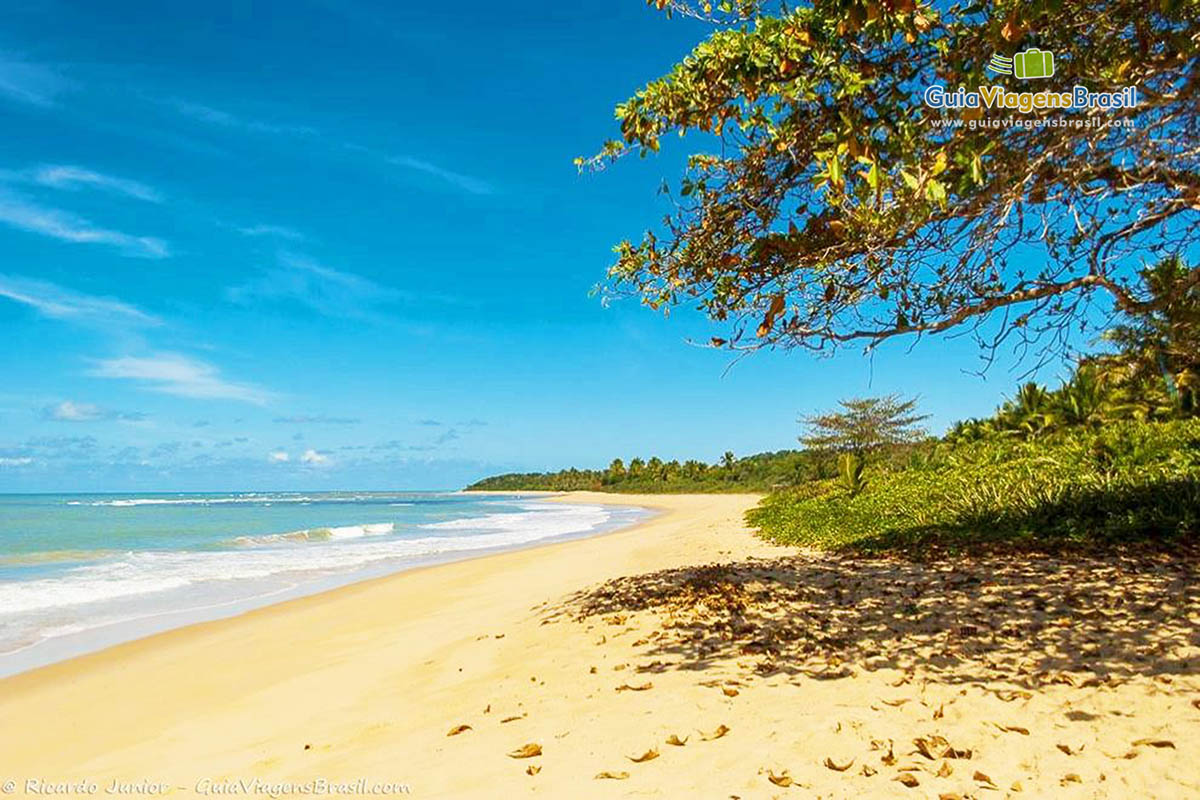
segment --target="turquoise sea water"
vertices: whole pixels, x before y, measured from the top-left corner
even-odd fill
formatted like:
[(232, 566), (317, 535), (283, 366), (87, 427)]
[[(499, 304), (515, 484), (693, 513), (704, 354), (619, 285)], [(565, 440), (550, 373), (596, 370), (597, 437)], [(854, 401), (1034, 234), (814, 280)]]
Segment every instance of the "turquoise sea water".
[(637, 509), (551, 503), (520, 496), (476, 496), (451, 493), (296, 493), (73, 495), (0, 495), (0, 676), (181, 624), (233, 614), (257, 606), (421, 564), (598, 532), (629, 524), (646, 513)]

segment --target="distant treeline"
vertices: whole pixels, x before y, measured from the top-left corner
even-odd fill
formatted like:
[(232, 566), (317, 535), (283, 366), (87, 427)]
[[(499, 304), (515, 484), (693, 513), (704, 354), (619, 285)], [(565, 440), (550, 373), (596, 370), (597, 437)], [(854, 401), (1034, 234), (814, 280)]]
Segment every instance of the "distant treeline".
[[(715, 463), (710, 464), (696, 460), (685, 461), (635, 458), (627, 463), (617, 458), (605, 469), (571, 469), (542, 473), (512, 473), (489, 477), (469, 486), (468, 490), (513, 491), (521, 490), (562, 491), (584, 490), (639, 493), (727, 492), (767, 491), (835, 477), (838, 473), (838, 453), (816, 450), (783, 450), (737, 458), (728, 451)], [(920, 445), (906, 445), (885, 449), (871, 455), (871, 462), (905, 462)]]

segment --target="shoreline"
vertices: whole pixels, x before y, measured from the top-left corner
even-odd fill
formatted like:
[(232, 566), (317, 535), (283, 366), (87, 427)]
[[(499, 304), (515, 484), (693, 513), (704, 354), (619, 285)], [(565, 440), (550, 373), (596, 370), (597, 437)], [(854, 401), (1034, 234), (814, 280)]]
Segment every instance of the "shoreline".
[[(194, 625), (234, 618), (260, 609), (330, 592), (357, 584), (397, 576), (411, 571), (597, 536), (602, 536), (637, 525), (645, 519), (615, 520), (598, 528), (553, 535), (527, 542), (459, 551), (449, 551), (392, 563), (362, 567), (345, 572), (311, 578), (262, 594), (218, 600), (209, 605), (146, 613), (76, 632), (37, 641), (20, 648), (0, 654), (0, 680), (149, 637)], [(546, 501), (563, 493), (551, 492), (461, 492), (465, 494), (491, 495)], [(641, 509), (649, 519), (657, 512), (644, 505), (610, 504), (636, 511)], [(599, 502), (586, 505), (607, 505)]]
[[(307, 686), (302, 696), (319, 698), (328, 682), (352, 684), (368, 671), (380, 678), (391, 671), (420, 673), (424, 682), (436, 652), (475, 641), (480, 632), (520, 623), (530, 607), (590, 582), (637, 569), (640, 560), (631, 556), (645, 532), (670, 529), (676, 536), (716, 505), (738, 517), (758, 496), (661, 498), (656, 496), (593, 497), (588, 494), (562, 494), (547, 501), (633, 506), (658, 511), (651, 519), (605, 533), (420, 567), (257, 608), (239, 615), (175, 628), (0, 679), (0, 716), (11, 722), (0, 729), (0, 775), (156, 780), (154, 765), (169, 763), (198, 765), (168, 779), (173, 785), (230, 770), (218, 752), (199, 757), (206, 750), (225, 751), (228, 730), (269, 728), (279, 733), (308, 727), (324, 714), (298, 711), (277, 682)], [(189, 726), (196, 713), (208, 719), (207, 734), (184, 737), (162, 754), (153, 742), (167, 730)], [(265, 774), (251, 747), (230, 755), (245, 776)], [(268, 705), (264, 715), (275, 719), (255, 725), (236, 710), (255, 697)], [(302, 767), (289, 759), (265, 771), (274, 775)], [(420, 702), (407, 710), (424, 717), (437, 711)], [(397, 615), (379, 612), (380, 605), (406, 609)], [(675, 560), (684, 560), (688, 549), (675, 544)], [(688, 508), (690, 499), (702, 506), (701, 514)], [(64, 724), (73, 734), (64, 738)]]
[(1050, 558), (994, 558), (934, 564), (810, 553), (762, 542), (743, 524), (756, 495), (594, 495), (573, 492), (548, 502), (603, 502), (661, 509), (658, 517), (610, 533), (408, 571), (161, 634), (0, 680), (0, 778), (24, 781), (161, 782), (172, 797), (208, 796), (232, 785), (406, 785), (414, 797), (904, 797), (1144, 797), (1200, 795), (1200, 772), (1186, 746), (1200, 711), (1200, 645), (1193, 640), (1200, 606), (1190, 564)]

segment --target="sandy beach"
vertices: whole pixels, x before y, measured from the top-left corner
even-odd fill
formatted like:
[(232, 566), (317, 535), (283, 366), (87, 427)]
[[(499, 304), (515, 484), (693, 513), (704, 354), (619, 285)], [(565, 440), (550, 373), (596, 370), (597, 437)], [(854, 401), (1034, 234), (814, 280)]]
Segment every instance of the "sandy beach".
[(31, 795), (29, 782), (91, 781), (105, 794), (114, 780), (175, 795), (291, 793), (284, 782), (409, 789), (413, 797), (936, 797), (1180, 797), (1200, 795), (1200, 763), (1192, 755), (1200, 708), (1200, 600), (1193, 565), (1157, 558), (1088, 562), (1037, 558), (985, 560), (935, 566), (800, 553), (757, 540), (741, 520), (754, 495), (614, 496), (575, 493), (569, 501), (637, 504), (661, 511), (649, 522), (610, 534), (416, 570), (161, 634), (0, 681), (0, 780), (15, 780), (13, 796)]

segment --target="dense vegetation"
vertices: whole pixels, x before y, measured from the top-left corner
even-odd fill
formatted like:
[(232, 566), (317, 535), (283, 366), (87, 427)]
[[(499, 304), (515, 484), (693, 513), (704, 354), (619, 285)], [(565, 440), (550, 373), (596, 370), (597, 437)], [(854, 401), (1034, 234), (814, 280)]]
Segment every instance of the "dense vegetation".
[(950, 549), (980, 545), (1040, 547), (1103, 542), (1188, 540), (1200, 530), (1200, 285), (1200, 270), (1169, 258), (1142, 273), (1142, 292), (1150, 311), (1125, 318), (1106, 335), (1110, 348), (1082, 359), (1067, 380), (1054, 389), (1026, 382), (990, 418), (960, 421), (941, 440), (923, 436), (914, 402), (894, 397), (845, 399), (838, 410), (800, 420), (809, 430), (799, 438), (808, 448), (736, 458), (729, 452), (716, 464), (635, 459), (627, 465), (616, 459), (608, 469), (491, 477), (470, 488), (571, 490), (584, 489), (624, 492), (771, 491), (748, 518), (764, 535), (779, 542), (841, 549)]

